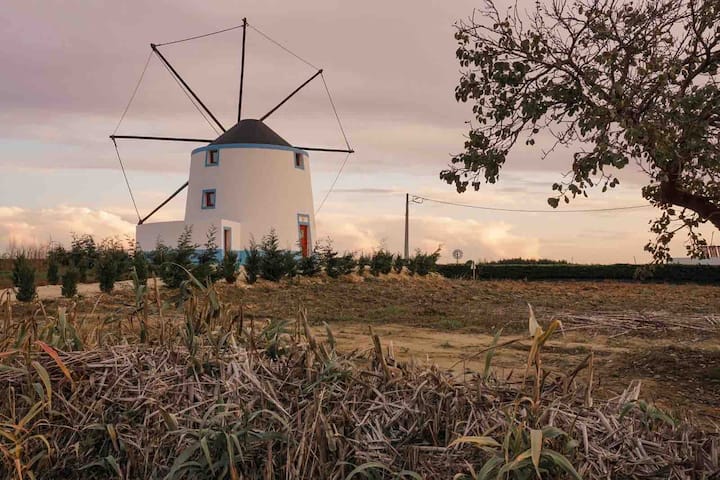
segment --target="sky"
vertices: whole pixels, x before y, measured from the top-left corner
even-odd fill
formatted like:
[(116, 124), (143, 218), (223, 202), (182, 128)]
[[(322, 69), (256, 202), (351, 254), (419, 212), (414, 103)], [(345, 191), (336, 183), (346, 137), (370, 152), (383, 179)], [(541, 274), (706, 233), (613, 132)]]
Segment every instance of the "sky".
[[(0, 251), (11, 243), (27, 245), (69, 240), (71, 233), (91, 233), (97, 238), (132, 235), (137, 219), (109, 135), (114, 132), (151, 51), (149, 46), (241, 24), (244, 15), (250, 24), (322, 69), (351, 146), (356, 150), (317, 216), (317, 238), (330, 237), (338, 250), (368, 251), (381, 247), (400, 252), (403, 246), (405, 194), (486, 207), (545, 210), (549, 213), (495, 212), (428, 202), (410, 204), (410, 247), (433, 251), (440, 245), (447, 261), (454, 249), (462, 249), (465, 259), (487, 260), (520, 256), (564, 259), (582, 263), (643, 262), (650, 258), (642, 249), (651, 236), (647, 224), (655, 215), (653, 208), (582, 215), (565, 210), (642, 205), (643, 176), (631, 169), (621, 175), (622, 184), (610, 193), (595, 192), (555, 211), (547, 205), (552, 183), (568, 171), (573, 149), (560, 150), (541, 160), (549, 139), (532, 146), (519, 145), (511, 154), (498, 184), (459, 194), (437, 176), (455, 153), (461, 152), (472, 105), (455, 102), (454, 92), (460, 73), (455, 57), (454, 22), (469, 16), (479, 1), (302, 1), (104, 1), (4, 0), (0, 15), (0, 106)], [(241, 30), (160, 48), (164, 54), (226, 127), (235, 123), (239, 83)], [(152, 58), (131, 106), (118, 129), (117, 134), (213, 138), (218, 135), (198, 113), (156, 57)], [(243, 117), (259, 117), (313, 74), (315, 70), (250, 29), (247, 38)], [(161, 142), (117, 141), (141, 215), (148, 212), (186, 180), (192, 144)], [(322, 82), (315, 80), (265, 122), (294, 145), (345, 147)], [(315, 204), (317, 209), (334, 179), (345, 155), (313, 152), (311, 159)], [(186, 197), (179, 195), (153, 218), (159, 221), (182, 219)], [(683, 242), (672, 245), (675, 256), (684, 256)]]

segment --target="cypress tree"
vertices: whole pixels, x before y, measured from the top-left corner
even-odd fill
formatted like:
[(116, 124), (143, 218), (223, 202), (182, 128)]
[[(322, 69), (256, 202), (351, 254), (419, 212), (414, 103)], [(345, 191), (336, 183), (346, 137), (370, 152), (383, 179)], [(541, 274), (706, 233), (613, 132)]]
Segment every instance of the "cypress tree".
[(118, 265), (116, 260), (110, 251), (103, 251), (99, 256), (96, 263), (96, 267), (100, 290), (105, 293), (111, 293), (118, 275)]
[(53, 257), (51, 255), (48, 259), (47, 279), (49, 284), (53, 285), (57, 285), (60, 280), (59, 268), (57, 260)]
[(17, 289), (16, 297), (18, 301), (24, 302), (28, 302), (32, 301), (36, 294), (35, 277), (35, 270), (30, 261), (26, 258), (24, 254), (20, 254), (15, 259), (13, 263), (12, 279), (14, 284)]
[(187, 225), (178, 238), (177, 248), (173, 250), (169, 250), (165, 252), (165, 261), (161, 266), (161, 277), (167, 287), (172, 288), (179, 288), (182, 283), (189, 278), (186, 271), (191, 271), (193, 268), (192, 261), (197, 245), (193, 244), (191, 240), (192, 236), (192, 228)]
[(247, 283), (252, 284), (256, 282), (260, 272), (261, 256), (259, 247), (252, 238), (251, 239), (249, 248), (245, 250), (245, 255), (244, 270)]
[(137, 245), (133, 255), (132, 262), (132, 266), (134, 267), (139, 283), (143, 285), (147, 284), (147, 280), (149, 275), (149, 266), (147, 258), (145, 254), (138, 245)]
[(222, 274), (225, 280), (229, 284), (235, 284), (237, 277), (237, 267), (238, 253), (233, 251), (226, 251), (223, 258), (222, 267)]
[(193, 273), (197, 279), (204, 283), (213, 283), (219, 279), (222, 273), (218, 267), (218, 255), (219, 251), (216, 240), (217, 229), (213, 224), (208, 231), (206, 242), (202, 251), (197, 257), (198, 263), (193, 270)]
[(74, 266), (70, 266), (62, 277), (61, 293), (63, 297), (70, 298), (74, 297), (77, 293), (77, 285), (79, 277), (79, 272)]
[(283, 252), (279, 247), (279, 240), (275, 230), (271, 229), (269, 233), (263, 237), (260, 247), (261, 254), (260, 263), (260, 276), (264, 279), (275, 282), (279, 281), (283, 277), (286, 272), (287, 261)]

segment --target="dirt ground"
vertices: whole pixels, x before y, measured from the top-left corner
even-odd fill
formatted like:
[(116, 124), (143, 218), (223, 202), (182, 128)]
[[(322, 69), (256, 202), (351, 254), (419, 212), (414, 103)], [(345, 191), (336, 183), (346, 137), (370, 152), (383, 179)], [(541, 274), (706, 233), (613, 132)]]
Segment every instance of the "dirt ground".
[(391, 277), (379, 280), (372, 278), (324, 282), (301, 280), (295, 284), (262, 284), (248, 288), (229, 289), (227, 295), (246, 306), (246, 313), (259, 319), (292, 319), (300, 307), (306, 309), (311, 323), (329, 325), (341, 350), (370, 349), (373, 345), (368, 333), (370, 325), (399, 361), (429, 362), (453, 370), (459, 374), (482, 371), (486, 355), (477, 353), (490, 346), (495, 332), (502, 328), (500, 343), (517, 339), (517, 343), (498, 349), (492, 361), (496, 374), (504, 377), (524, 374), (530, 342), (528, 335), (528, 304), (532, 305), (539, 324), (547, 326), (554, 317), (563, 321), (563, 331), (556, 333), (543, 350), (543, 367), (558, 373), (569, 373), (593, 351), (594, 357), (594, 396), (609, 397), (621, 392), (635, 379), (642, 381), (642, 396), (679, 415), (699, 414), (714, 421), (720, 421), (720, 286), (597, 282), (462, 281), (438, 278), (414, 279)]
[[(61, 285), (43, 285), (37, 287), (37, 296), (42, 300), (53, 300), (61, 297)], [(94, 283), (78, 284), (77, 286), (78, 294), (82, 296), (96, 296), (101, 293), (98, 282)], [(128, 280), (116, 282), (115, 288), (119, 290), (129, 290), (132, 285), (132, 281)]]
[[(546, 346), (542, 355), (544, 368), (559, 374), (568, 373), (583, 361), (590, 352), (594, 353), (594, 380), (593, 395), (600, 398), (608, 398), (623, 391), (635, 379), (642, 381), (643, 398), (682, 415), (690, 410), (720, 421), (720, 344), (718, 336), (689, 342), (686, 347), (676, 347), (677, 341), (671, 338), (657, 339), (649, 343), (644, 338), (636, 336), (614, 341), (606, 335), (595, 335), (589, 343), (585, 336), (574, 332), (557, 335)], [(485, 353), (477, 354), (492, 345), (493, 336), (489, 334), (445, 331), (394, 324), (373, 327), (374, 332), (380, 335), (385, 345), (399, 362), (429, 363), (452, 370), (459, 375), (484, 371)], [(492, 360), (492, 367), (497, 376), (520, 378), (523, 374), (531, 341), (527, 336), (514, 334), (501, 337), (500, 343), (520, 339), (517, 343), (498, 349)], [(372, 349), (372, 342), (366, 325), (351, 323), (333, 327), (332, 331), (340, 350)], [(324, 337), (324, 329), (318, 328), (317, 333)]]
[[(324, 322), (329, 325), (341, 351), (371, 349), (370, 325), (398, 362), (427, 362), (465, 376), (483, 370), (486, 356), (482, 351), (490, 346), (496, 332), (502, 329), (499, 342), (517, 341), (497, 350), (491, 363), (495, 374), (502, 377), (523, 376), (530, 342), (528, 336), (528, 303), (532, 306), (540, 324), (546, 327), (553, 318), (560, 319), (564, 326), (546, 345), (542, 354), (544, 368), (560, 374), (570, 372), (592, 352), (594, 356), (593, 396), (609, 397), (624, 390), (633, 379), (642, 381), (642, 396), (679, 415), (697, 414), (713, 422), (720, 422), (720, 286), (655, 284), (616, 282), (564, 282), (468, 281), (433, 278), (418, 279), (392, 276), (380, 279), (354, 276), (338, 280), (302, 279), (276, 284), (261, 282), (252, 286), (218, 284), (223, 301), (242, 306), (245, 316), (259, 322), (271, 320), (296, 320), (299, 309), (304, 309), (319, 335), (325, 335)], [(98, 285), (82, 285), (79, 308), (99, 316), (118, 313), (123, 305), (132, 304), (130, 285), (121, 283), (114, 294), (97, 303)], [(58, 299), (59, 287), (40, 287), (39, 295), (48, 310), (68, 300)]]

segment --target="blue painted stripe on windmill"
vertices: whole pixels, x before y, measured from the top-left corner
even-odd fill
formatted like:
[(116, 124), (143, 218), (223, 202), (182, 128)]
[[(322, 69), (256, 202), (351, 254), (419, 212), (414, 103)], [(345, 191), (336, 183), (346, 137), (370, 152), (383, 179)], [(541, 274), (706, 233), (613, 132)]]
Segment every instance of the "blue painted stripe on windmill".
[(218, 150), (228, 148), (244, 148), (265, 149), (278, 150), (291, 151), (296, 153), (300, 153), (306, 156), (309, 156), (307, 151), (298, 148), (279, 145), (261, 144), (254, 144), (241, 143), (237, 144), (224, 144), (203, 146), (192, 150), (192, 154), (194, 154), (210, 150)]

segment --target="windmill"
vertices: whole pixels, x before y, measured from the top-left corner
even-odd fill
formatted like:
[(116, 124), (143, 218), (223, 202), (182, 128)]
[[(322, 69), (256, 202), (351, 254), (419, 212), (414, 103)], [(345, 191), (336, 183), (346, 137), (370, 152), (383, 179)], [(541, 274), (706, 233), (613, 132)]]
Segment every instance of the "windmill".
[[(223, 133), (214, 139), (133, 135), (116, 135), (118, 127), (111, 136), (138, 218), (136, 229), (136, 242), (144, 247), (153, 246), (160, 242), (174, 242), (186, 227), (192, 227), (192, 242), (202, 244), (208, 231), (213, 228), (222, 235), (219, 244), (220, 251), (243, 250), (251, 238), (258, 238), (274, 229), (282, 247), (308, 255), (315, 235), (315, 214), (312, 192), (309, 151), (347, 153), (338, 177), (353, 150), (348, 142), (321, 69), (316, 68), (248, 23), (245, 17), (241, 25), (205, 34), (161, 44), (151, 44), (151, 53), (145, 66), (145, 70), (153, 54), (159, 59), (198, 109), (208, 117)], [(242, 28), (241, 70), (236, 124), (229, 128), (225, 127), (188, 84), (160, 50), (162, 46), (189, 41), (225, 32)], [(198, 143), (202, 145), (192, 150), (188, 180), (155, 208), (143, 217), (139, 214), (117, 145), (117, 140), (136, 140)], [(258, 119), (242, 118), (242, 111), (246, 36), (249, 27), (314, 68), (316, 72)], [(264, 121), (316, 78), (321, 78), (347, 148), (303, 147), (292, 145), (267, 125)], [(148, 223), (151, 217), (186, 188), (188, 192), (184, 220)], [(125, 116), (134, 96), (134, 92), (120, 120)], [(143, 79), (144, 69), (137, 86)]]

